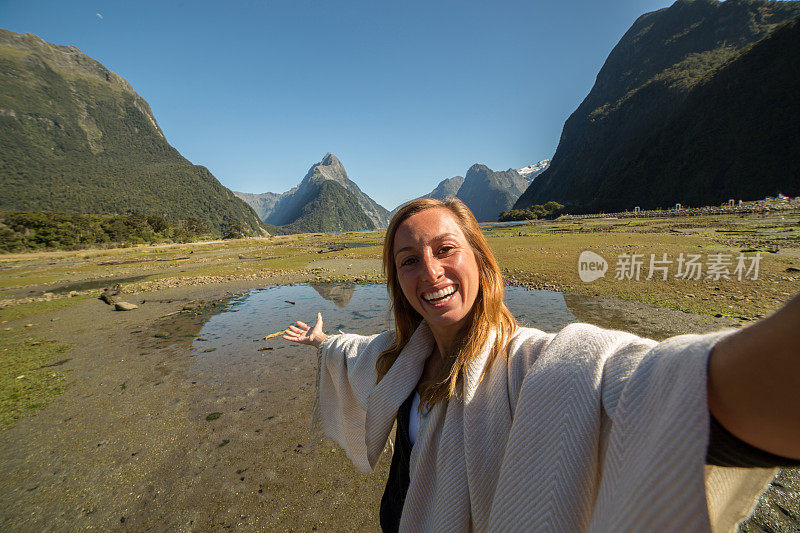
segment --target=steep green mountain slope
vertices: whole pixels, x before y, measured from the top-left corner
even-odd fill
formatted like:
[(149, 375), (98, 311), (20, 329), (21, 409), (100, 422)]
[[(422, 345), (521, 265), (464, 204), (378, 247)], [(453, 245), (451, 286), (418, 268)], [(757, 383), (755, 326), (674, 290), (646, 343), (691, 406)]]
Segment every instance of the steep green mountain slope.
[(359, 199), (350, 191), (335, 181), (331, 180), (322, 180), (317, 186), (316, 194), (301, 207), (299, 215), (293, 222), (279, 227), (282, 233), (327, 232), (334, 232), (368, 230), (375, 229), (375, 225), (359, 204)]
[(479, 222), (496, 222), (501, 212), (509, 209), (531, 182), (512, 169), (505, 171), (493, 171), (484, 165), (475, 163), (467, 172), (463, 183), (459, 189), (457, 195), (471, 210)]
[(647, 135), (633, 142), (606, 162), (600, 171), (607, 177), (596, 192), (596, 205), (608, 210), (629, 209), (635, 205), (646, 208), (672, 205), (679, 202), (685, 205), (716, 205), (731, 199), (753, 200), (782, 193), (791, 196), (800, 196), (800, 64), (797, 54), (800, 50), (800, 19), (796, 19), (745, 50), (697, 87), (664, 123)]
[(267, 229), (274, 233), (288, 233), (354, 231), (385, 227), (388, 223), (388, 211), (369, 197), (349, 178), (341, 162), (332, 154), (328, 153), (320, 162), (313, 165), (298, 186), (282, 194), (269, 193), (257, 194), (236, 192), (235, 194), (254, 208), (264, 222)]
[(160, 215), (172, 222), (192, 217), (201, 221), (212, 231), (222, 233), (237, 223), (251, 233), (261, 233), (261, 224), (252, 209), (216, 180), (206, 168), (191, 164), (167, 143), (146, 101), (139, 96), (126, 81), (75, 48), (50, 44), (33, 35), (0, 30), (0, 189), (0, 211), (59, 211), (73, 213), (95, 213)]
[[(594, 200), (611, 177), (606, 172), (605, 162), (614, 158), (629, 145), (659, 127), (709, 73), (733, 57), (739, 50), (760, 39), (777, 26), (800, 15), (800, 1), (780, 2), (765, 0), (679, 0), (668, 8), (644, 15), (637, 20), (611, 52), (600, 72), (590, 93), (565, 123), (560, 142), (549, 168), (536, 179), (514, 205), (517, 209), (554, 200), (566, 205), (574, 211), (611, 208)], [(682, 179), (693, 179), (683, 174)]]

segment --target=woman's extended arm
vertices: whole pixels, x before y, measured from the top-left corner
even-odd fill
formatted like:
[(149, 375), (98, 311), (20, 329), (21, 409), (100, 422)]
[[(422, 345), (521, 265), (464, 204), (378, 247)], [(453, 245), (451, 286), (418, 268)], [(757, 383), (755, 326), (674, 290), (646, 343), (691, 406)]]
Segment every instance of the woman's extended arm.
[(774, 314), (719, 341), (711, 353), (708, 370), (708, 401), (710, 411), (726, 429), (745, 442), (776, 455), (800, 459), (800, 295), (797, 295)]
[(318, 348), (328, 336), (322, 332), (323, 322), (321, 313), (318, 311), (316, 323), (313, 328), (301, 321), (296, 322), (297, 326), (289, 326), (288, 331), (281, 336), (286, 340), (303, 344), (311, 345)]

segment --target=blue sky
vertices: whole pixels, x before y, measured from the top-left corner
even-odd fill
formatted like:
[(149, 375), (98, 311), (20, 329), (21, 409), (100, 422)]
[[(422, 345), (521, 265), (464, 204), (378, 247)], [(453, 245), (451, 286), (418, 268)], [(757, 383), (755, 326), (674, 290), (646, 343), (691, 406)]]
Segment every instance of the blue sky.
[(22, 33), (31, 32), (55, 44), (74, 45), (124, 78), (148, 101), (169, 142), (193, 163), (205, 165), (226, 187), (244, 192), (283, 192), (297, 184), (311, 166), (329, 152), (336, 154), (363, 191), (388, 208), (432, 190), (441, 179), (463, 174), (475, 162), (497, 169), (518, 168), (553, 155), (565, 120), (587, 94), (608, 53), (638, 16), (671, 5), (668, 1), (647, 0), (585, 1), (488, 1), (428, 2), (257, 0), (154, 2), (0, 0), (0, 27)]

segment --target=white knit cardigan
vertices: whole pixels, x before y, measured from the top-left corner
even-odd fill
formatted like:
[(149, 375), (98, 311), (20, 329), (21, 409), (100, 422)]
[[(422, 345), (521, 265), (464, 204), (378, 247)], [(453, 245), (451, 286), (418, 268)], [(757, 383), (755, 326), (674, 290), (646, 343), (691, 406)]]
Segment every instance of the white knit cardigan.
[[(774, 475), (774, 470), (704, 468), (709, 428), (706, 369), (710, 349), (724, 333), (680, 336), (659, 343), (622, 332), (605, 330), (586, 324), (571, 324), (556, 335), (519, 327), (511, 340), (508, 359), (498, 357), (481, 381), (489, 349), (467, 365), (458, 394), (435, 406), (424, 421), (410, 457), (410, 483), (401, 518), (401, 531), (686, 531), (730, 530), (751, 511), (755, 499)], [(329, 438), (337, 442), (360, 471), (372, 471), (384, 449), (399, 408), (417, 385), (435, 340), (424, 320), (383, 379), (376, 385), (375, 361), (393, 340), (393, 331), (368, 337), (349, 334), (330, 336), (322, 345), (315, 421)]]

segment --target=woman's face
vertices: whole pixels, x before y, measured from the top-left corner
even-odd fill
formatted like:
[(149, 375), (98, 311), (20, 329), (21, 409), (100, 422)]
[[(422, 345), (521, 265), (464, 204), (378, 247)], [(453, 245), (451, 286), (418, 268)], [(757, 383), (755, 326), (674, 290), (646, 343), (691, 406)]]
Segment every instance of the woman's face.
[(414, 309), (426, 320), (436, 336), (440, 334), (452, 338), (464, 322), (476, 299), (479, 287), (479, 268), (473, 251), (454, 216), (446, 208), (431, 208), (409, 217), (396, 230), (393, 253), (399, 283), (406, 298)]

